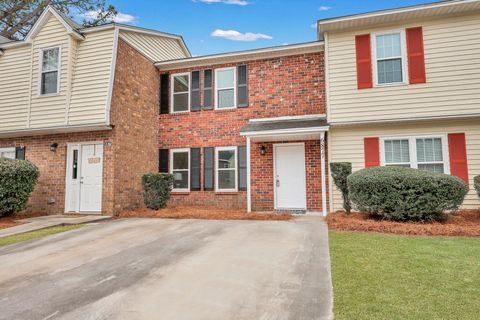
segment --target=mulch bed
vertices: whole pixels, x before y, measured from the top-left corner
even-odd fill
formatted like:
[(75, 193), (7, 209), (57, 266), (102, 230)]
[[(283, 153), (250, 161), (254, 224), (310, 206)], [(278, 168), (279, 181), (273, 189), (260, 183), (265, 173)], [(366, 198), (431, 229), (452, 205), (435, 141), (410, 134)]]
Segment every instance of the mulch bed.
[(202, 208), (192, 207), (177, 206), (173, 207), (168, 207), (157, 211), (148, 209), (143, 209), (121, 212), (119, 218), (132, 217), (162, 218), (179, 219), (196, 219), (219, 220), (269, 220), (284, 221), (293, 219), (293, 215), (286, 213), (274, 213), (270, 212), (266, 213), (248, 213), (242, 210), (210, 208)]
[(13, 216), (0, 218), (0, 229), (4, 229), (10, 227), (12, 227), (18, 225), (23, 224), (23, 222), (18, 222), (14, 220), (17, 220), (29, 218), (43, 216), (46, 214), (38, 213), (30, 213), (28, 214), (17, 214)]
[(480, 210), (462, 210), (448, 216), (447, 220), (443, 222), (420, 223), (410, 222), (396, 222), (377, 220), (369, 218), (367, 214), (355, 213), (348, 215), (342, 212), (330, 213), (326, 219), (330, 230), (373, 232), (410, 235), (445, 236), (461, 236), (480, 237)]

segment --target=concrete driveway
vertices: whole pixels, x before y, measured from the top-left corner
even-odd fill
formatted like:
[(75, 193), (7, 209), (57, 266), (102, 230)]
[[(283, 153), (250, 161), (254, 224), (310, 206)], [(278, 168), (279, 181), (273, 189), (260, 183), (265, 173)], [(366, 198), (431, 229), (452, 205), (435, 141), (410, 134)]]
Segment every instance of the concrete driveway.
[(303, 217), (291, 222), (135, 219), (111, 221), (87, 226), (81, 229), (0, 248), (0, 319), (209, 319), (328, 319), (331, 315), (332, 301), (327, 231), (325, 224), (320, 217)]

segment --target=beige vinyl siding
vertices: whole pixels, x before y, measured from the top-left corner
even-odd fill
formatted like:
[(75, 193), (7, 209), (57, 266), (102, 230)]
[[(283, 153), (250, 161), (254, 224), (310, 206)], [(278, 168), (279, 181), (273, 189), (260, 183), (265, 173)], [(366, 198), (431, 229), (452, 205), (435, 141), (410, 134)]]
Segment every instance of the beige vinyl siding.
[(99, 32), (91, 33), (87, 34), (85, 40), (78, 43), (75, 62), (73, 69), (72, 89), (68, 114), (68, 124), (73, 125), (106, 123), (106, 108), (109, 89), (110, 73), (113, 57), (114, 29)]
[(121, 31), (120, 37), (133, 47), (143, 53), (146, 57), (155, 62), (183, 58), (187, 57), (186, 53), (182, 49), (180, 42), (176, 39), (132, 32), (125, 31)]
[[(464, 202), (464, 207), (471, 209), (480, 207), (480, 198), (476, 195), (473, 184), (473, 177), (480, 174), (480, 127), (478, 118), (473, 120), (447, 120), (432, 122), (423, 122), (404, 124), (389, 124), (364, 126), (332, 127), (329, 136), (329, 162), (351, 162), (354, 171), (364, 168), (364, 138), (368, 137), (424, 135), (443, 134), (463, 132), (466, 134), (467, 156), (469, 174), (470, 190)], [(333, 185), (330, 180), (332, 190), (331, 195), (331, 210), (338, 210), (342, 208), (342, 199), (341, 194)]]
[[(33, 57), (31, 89), (30, 124), (30, 128), (40, 128), (44, 127), (65, 125), (65, 111), (67, 87), (67, 83), (68, 57), (70, 48), (69, 43), (69, 37), (66, 32), (65, 28), (54, 16), (50, 16), (48, 21), (36, 36), (33, 41)], [(60, 47), (60, 68), (59, 72), (60, 82), (60, 89), (58, 94), (53, 95), (41, 96), (40, 93), (41, 50), (49, 47)]]
[[(474, 114), (480, 114), (480, 44), (480, 13), (475, 15), (446, 18), (373, 29), (367, 29), (328, 34), (329, 107), (329, 119), (332, 124), (341, 123), (395, 119), (458, 116)], [(357, 90), (355, 44), (355, 35), (399, 29), (414, 26), (423, 26), (427, 83), (423, 84), (386, 86)]]

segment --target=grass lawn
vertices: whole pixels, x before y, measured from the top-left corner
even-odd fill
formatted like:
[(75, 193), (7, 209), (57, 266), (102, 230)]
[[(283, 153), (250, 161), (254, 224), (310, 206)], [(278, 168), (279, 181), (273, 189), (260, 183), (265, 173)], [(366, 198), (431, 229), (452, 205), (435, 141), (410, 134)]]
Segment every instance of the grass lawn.
[(3, 246), (8, 245), (19, 242), (29, 240), (40, 238), (45, 236), (63, 232), (80, 228), (85, 225), (67, 225), (65, 226), (60, 226), (42, 229), (40, 230), (24, 233), (16, 235), (8, 236), (0, 239), (0, 247)]
[(478, 319), (480, 313), (480, 238), (420, 237), (331, 231), (330, 240), (334, 294), (334, 307), (335, 319)]

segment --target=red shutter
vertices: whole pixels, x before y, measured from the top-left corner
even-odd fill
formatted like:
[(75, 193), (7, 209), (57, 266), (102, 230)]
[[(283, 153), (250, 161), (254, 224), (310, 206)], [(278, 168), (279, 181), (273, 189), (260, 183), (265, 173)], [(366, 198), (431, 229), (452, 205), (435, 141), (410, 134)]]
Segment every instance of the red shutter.
[(358, 35), (355, 37), (356, 49), (357, 80), (358, 89), (372, 88), (373, 84), (372, 79), (372, 72), (371, 49), (370, 34), (363, 35)]
[(454, 175), (464, 180), (468, 187), (469, 184), (468, 171), (465, 134), (463, 133), (452, 133), (448, 135), (449, 152), (450, 164), (450, 169), (451, 175)]
[(367, 168), (380, 166), (380, 157), (379, 138), (377, 137), (371, 137), (369, 138), (364, 138), (364, 147), (365, 167)]
[(415, 27), (413, 28), (407, 28), (406, 31), (407, 48), (408, 62), (408, 66), (409, 78), (410, 84), (426, 83), (425, 61), (424, 56), (423, 36), (422, 27)]

